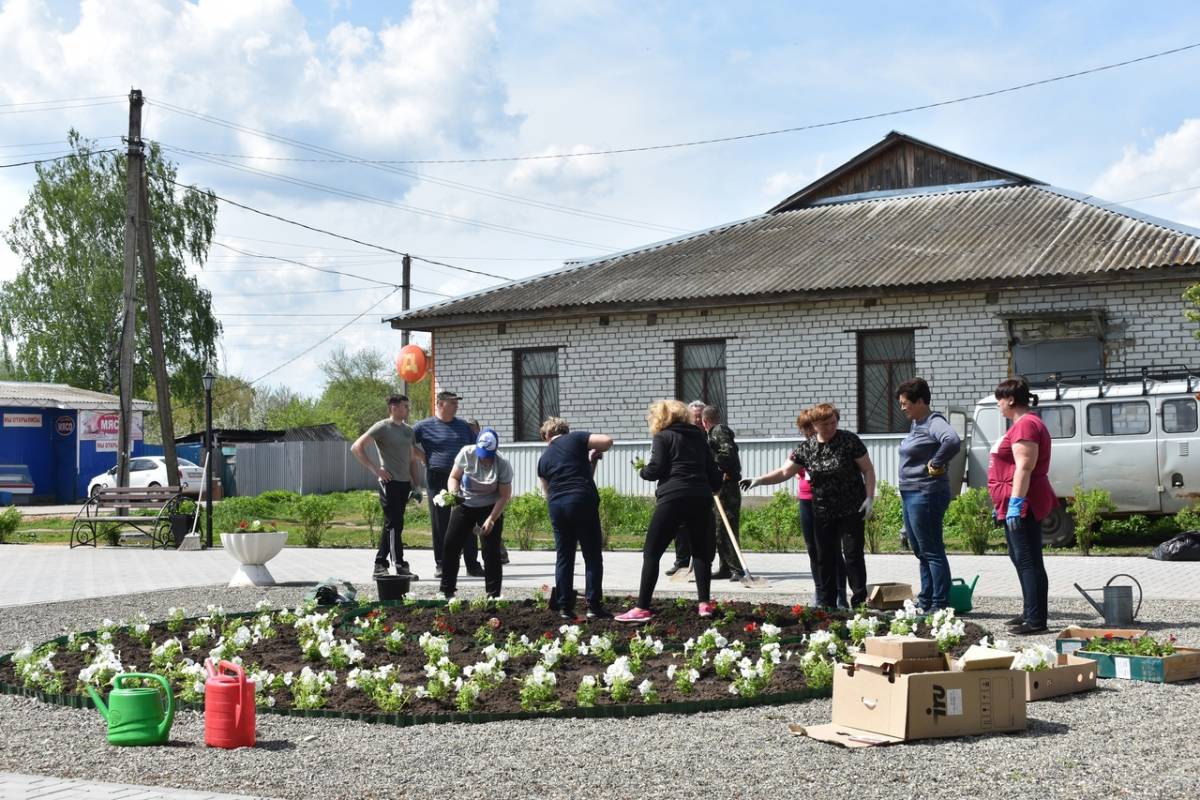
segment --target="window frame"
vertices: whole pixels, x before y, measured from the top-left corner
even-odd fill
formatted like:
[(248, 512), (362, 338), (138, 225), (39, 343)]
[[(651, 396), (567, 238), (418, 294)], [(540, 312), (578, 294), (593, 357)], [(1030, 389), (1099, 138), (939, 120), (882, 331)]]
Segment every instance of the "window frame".
[[(559, 415), (557, 383), (560, 377), (558, 358), (560, 347), (553, 346), (549, 347), (538, 347), (512, 349), (513, 399), (514, 425), (513, 426), (514, 442), (540, 441), (538, 430), (531, 431), (532, 438), (523, 438), (522, 421), (524, 408), (523, 391), (523, 383), (526, 378), (537, 380), (539, 389), (539, 424), (549, 416)], [(553, 375), (526, 375), (522, 367), (523, 356), (534, 353), (554, 353), (555, 359)], [(553, 378), (556, 384), (555, 399), (555, 407), (552, 412), (546, 413), (545, 393), (544, 391), (545, 379)]]
[[(864, 340), (870, 336), (893, 336), (906, 335), (910, 338), (912, 346), (912, 357), (907, 363), (912, 364), (912, 374), (909, 378), (916, 376), (916, 345), (915, 334), (916, 328), (904, 328), (868, 329), (855, 331), (856, 339), (856, 391), (858, 430), (864, 434), (868, 433), (866, 426), (867, 420), (865, 389), (865, 368), (868, 364), (864, 356)], [(889, 386), (886, 407), (888, 411), (888, 430), (869, 432), (875, 434), (894, 434), (906, 432), (910, 423), (899, 408), (895, 398), (899, 383), (892, 385), (892, 376), (890, 368), (888, 374)], [(894, 360), (871, 360), (869, 364), (876, 365), (880, 364), (889, 365), (902, 363)], [(899, 422), (899, 428), (892, 423)]]
[[(728, 348), (728, 339), (723, 337), (684, 339), (674, 340), (675, 379), (674, 396), (686, 404), (699, 399), (710, 405), (725, 405), (728, 400), (727, 366)], [(726, 362), (726, 366), (718, 367), (684, 368), (684, 348), (693, 345), (721, 344), (722, 360)], [(701, 397), (682, 397), (684, 372), (702, 372), (702, 390)], [(709, 378), (710, 373), (719, 373), (722, 387), (721, 403), (714, 403), (710, 397), (704, 396), (708, 394)], [(728, 409), (721, 408), (722, 414), (728, 413)]]
[[(1148, 399), (1115, 400), (1110, 402), (1092, 402), (1087, 404), (1085, 409), (1086, 430), (1088, 437), (1103, 437), (1144, 436), (1153, 433), (1153, 410)], [(1146, 408), (1146, 430), (1135, 432), (1094, 432), (1092, 428), (1092, 408), (1110, 408), (1120, 405), (1140, 405)], [(1111, 411), (1108, 418), (1111, 424)]]
[(1056, 403), (1052, 405), (1042, 406), (1040, 405), (1029, 410), (1045, 422), (1043, 415), (1044, 411), (1057, 411), (1066, 410), (1070, 411), (1072, 431), (1070, 435), (1062, 436), (1055, 436), (1049, 425), (1046, 426), (1052, 440), (1060, 440), (1073, 439), (1077, 437), (1079, 433), (1078, 422), (1078, 414), (1075, 406), (1071, 404)]
[[(1200, 427), (1200, 415), (1197, 408), (1197, 403), (1194, 398), (1179, 397), (1163, 399), (1160, 405), (1161, 423), (1161, 429), (1164, 434), (1178, 434), (1195, 433)], [(1166, 411), (1168, 404), (1187, 403), (1191, 409), (1192, 427), (1188, 428), (1168, 429)], [(1179, 418), (1178, 412), (1175, 419)]]

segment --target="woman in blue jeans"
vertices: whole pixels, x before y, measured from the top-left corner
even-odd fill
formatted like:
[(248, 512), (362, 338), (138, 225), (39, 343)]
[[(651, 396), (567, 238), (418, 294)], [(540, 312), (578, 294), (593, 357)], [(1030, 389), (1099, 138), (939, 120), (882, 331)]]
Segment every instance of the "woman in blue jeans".
[(930, 410), (931, 392), (925, 379), (916, 377), (902, 383), (897, 390), (896, 396), (901, 408), (911, 421), (910, 431), (899, 447), (899, 486), (903, 507), (903, 516), (911, 547), (920, 564), (920, 588), (917, 604), (926, 611), (935, 611), (947, 607), (951, 575), (943, 538), (943, 520), (951, 498), (947, 469), (948, 462), (958, 453), (961, 446), (960, 438), (943, 415)]
[(554, 604), (563, 619), (575, 619), (575, 595), (573, 584), (576, 544), (582, 552), (585, 564), (585, 593), (588, 604), (587, 618), (592, 619), (611, 618), (611, 614), (603, 606), (602, 534), (599, 517), (599, 495), (593, 480), (595, 465), (602, 453), (612, 448), (613, 440), (610, 436), (582, 431), (572, 433), (566, 420), (550, 416), (540, 427), (540, 436), (549, 445), (538, 461), (537, 471), (543, 494), (547, 497), (549, 514), (555, 538), (556, 554)]

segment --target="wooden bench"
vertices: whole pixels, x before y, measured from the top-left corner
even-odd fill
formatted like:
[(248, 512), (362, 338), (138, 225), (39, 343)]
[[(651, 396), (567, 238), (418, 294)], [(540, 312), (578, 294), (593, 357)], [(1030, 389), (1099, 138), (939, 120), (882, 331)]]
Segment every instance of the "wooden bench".
[[(97, 489), (76, 515), (72, 528), (70, 547), (85, 545), (96, 547), (99, 536), (107, 525), (117, 525), (134, 529), (150, 539), (152, 547), (175, 547), (171, 527), (172, 516), (178, 514), (185, 499), (178, 486), (155, 487), (106, 487)], [(154, 514), (132, 515), (127, 510), (154, 511)], [(117, 510), (126, 510), (125, 516), (117, 514)]]

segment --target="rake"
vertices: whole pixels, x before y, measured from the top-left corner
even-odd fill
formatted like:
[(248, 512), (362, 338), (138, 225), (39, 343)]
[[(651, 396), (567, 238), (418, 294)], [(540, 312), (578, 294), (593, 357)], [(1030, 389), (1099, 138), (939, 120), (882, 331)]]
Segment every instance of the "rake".
[(770, 582), (766, 579), (753, 576), (743, 555), (737, 540), (733, 532), (719, 495), (714, 495), (713, 499), (726, 529), (728, 537), (741, 564), (743, 576), (740, 582), (748, 588), (766, 588), (770, 586)]

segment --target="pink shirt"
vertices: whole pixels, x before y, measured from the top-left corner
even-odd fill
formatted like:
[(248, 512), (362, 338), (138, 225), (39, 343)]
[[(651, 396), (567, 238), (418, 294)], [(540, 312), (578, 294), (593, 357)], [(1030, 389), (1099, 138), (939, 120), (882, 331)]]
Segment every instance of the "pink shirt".
[(797, 495), (798, 499), (811, 501), (813, 496), (812, 491), (811, 484), (808, 478), (806, 471), (802, 469), (798, 474), (798, 486)]
[(1025, 511), (1040, 521), (1047, 517), (1057, 502), (1056, 496), (1047, 476), (1051, 454), (1051, 437), (1043, 421), (1035, 414), (1027, 413), (1018, 420), (992, 448), (989, 460), (988, 477), (988, 489), (998, 516), (1002, 519), (1006, 514), (1008, 501), (1012, 493), (1016, 465), (1012, 444), (1024, 440), (1038, 445), (1038, 455), (1030, 480)]

